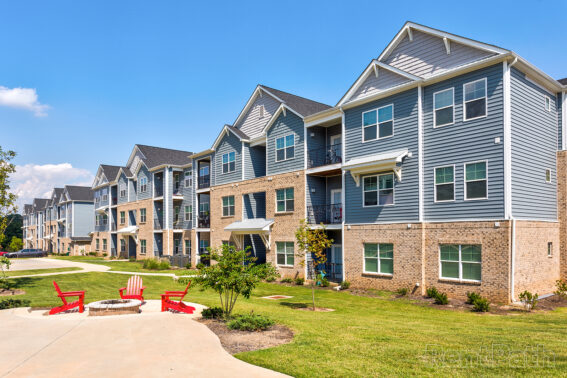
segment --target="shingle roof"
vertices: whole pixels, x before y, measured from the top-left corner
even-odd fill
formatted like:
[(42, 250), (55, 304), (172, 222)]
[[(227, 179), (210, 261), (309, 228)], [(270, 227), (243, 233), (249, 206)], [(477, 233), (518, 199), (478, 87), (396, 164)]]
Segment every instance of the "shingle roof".
[(145, 157), (145, 159), (142, 159), (148, 168), (149, 169), (165, 164), (182, 166), (190, 163), (189, 155), (194, 154), (191, 152), (157, 147), (137, 144), (136, 145)]
[(86, 186), (77, 186), (65, 185), (65, 189), (71, 201), (94, 201), (94, 196), (93, 192), (90, 187)]
[(50, 201), (50, 205), (52, 205), (56, 203), (58, 203), (62, 193), (64, 190), (64, 188), (54, 188), (54, 195)]
[(228, 129), (235, 133), (240, 139), (247, 139), (249, 138), (248, 135), (241, 131), (241, 130), (230, 125), (225, 125)]
[(302, 97), (278, 90), (264, 85), (259, 85), (264, 88), (271, 93), (276, 96), (283, 100), (285, 104), (298, 113), (305, 117), (319, 112), (327, 109), (331, 108), (331, 106)]
[(49, 201), (49, 199), (35, 198), (33, 201), (33, 206), (35, 211), (40, 211), (45, 209), (47, 204)]
[(33, 206), (30, 204), (25, 204), (24, 207), (24, 214), (28, 214), (32, 212)]
[(562, 78), (564, 79), (560, 79), (558, 80), (561, 84), (566, 85), (567, 85), (567, 78)]
[(108, 165), (100, 164), (102, 165), (100, 165), (107, 180), (112, 181), (116, 178), (118, 172), (121, 167), (120, 166)]

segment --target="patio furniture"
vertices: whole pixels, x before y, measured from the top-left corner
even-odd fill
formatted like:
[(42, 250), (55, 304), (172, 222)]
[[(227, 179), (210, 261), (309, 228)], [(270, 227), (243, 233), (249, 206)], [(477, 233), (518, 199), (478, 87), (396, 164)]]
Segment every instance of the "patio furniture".
[[(162, 301), (161, 311), (164, 312), (170, 310), (191, 314), (194, 312), (195, 308), (187, 305), (183, 303), (183, 299), (185, 295), (186, 295), (191, 284), (191, 282), (189, 282), (185, 290), (186, 291), (167, 291), (161, 295)], [(171, 297), (180, 299), (174, 300), (170, 299)]]
[(135, 299), (139, 300), (143, 302), (144, 300), (143, 296), (143, 292), (146, 287), (142, 286), (143, 284), (142, 279), (138, 276), (133, 276), (128, 279), (127, 286), (119, 289), (121, 299)]
[[(49, 315), (51, 315), (66, 311), (78, 307), (79, 309), (79, 313), (84, 313), (84, 301), (85, 291), (62, 292), (59, 287), (55, 281), (52, 282), (56, 290), (58, 297), (62, 299), (63, 305), (61, 306), (52, 308), (49, 312)], [(74, 301), (75, 302), (70, 303), (65, 299), (68, 297), (78, 297), (78, 300)]]

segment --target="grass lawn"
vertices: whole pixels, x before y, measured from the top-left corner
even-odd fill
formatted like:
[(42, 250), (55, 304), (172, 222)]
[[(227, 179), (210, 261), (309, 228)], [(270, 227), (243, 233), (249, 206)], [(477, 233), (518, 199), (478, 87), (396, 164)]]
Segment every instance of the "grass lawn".
[(143, 262), (137, 261), (132, 262), (128, 261), (119, 261), (107, 260), (101, 257), (87, 256), (53, 256), (50, 258), (79, 262), (98, 264), (109, 266), (111, 271), (125, 271), (136, 272), (159, 273), (168, 273), (178, 275), (191, 275), (195, 274), (195, 270), (191, 270), (178, 268), (174, 268), (167, 270), (155, 270), (143, 269)]
[[(310, 303), (311, 291), (306, 287), (288, 287), (264, 283), (257, 288), (249, 300), (239, 299), (235, 311), (240, 313), (252, 311), (267, 315), (295, 330), (295, 337), (292, 343), (269, 349), (239, 354), (236, 358), (294, 376), (369, 376), (414, 375), (419, 376), (450, 375), (454, 376), (503, 375), (564, 376), (567, 369), (567, 351), (564, 344), (567, 339), (567, 309), (563, 308), (553, 312), (515, 315), (491, 315), (452, 311), (417, 305), (405, 299), (392, 300), (386, 295), (376, 298), (355, 296), (345, 292), (318, 290), (316, 296), (318, 306), (332, 308), (337, 311), (327, 313), (302, 311), (292, 308)], [(118, 288), (126, 284), (127, 277), (104, 273), (87, 273), (83, 274), (56, 276), (62, 290), (87, 290), (86, 302), (118, 297)], [(51, 306), (60, 304), (52, 286), (53, 277), (36, 277), (32, 278), (12, 279), (28, 294), (17, 297), (29, 299), (33, 306)], [(174, 283), (170, 277), (143, 277), (146, 299), (157, 299), (164, 290), (181, 289), (181, 284)], [(187, 300), (211, 306), (218, 305), (218, 296), (212, 292), (193, 288), (189, 293)], [(500, 344), (509, 354), (496, 356), (489, 360), (478, 360), (481, 347), (490, 350), (494, 344)], [(427, 345), (434, 345), (436, 351), (444, 351), (447, 361), (435, 361), (426, 351)], [(291, 299), (274, 301), (260, 298), (272, 294), (291, 295)], [(554, 354), (549, 366), (543, 366), (542, 358)], [(475, 362), (471, 368), (463, 360), (470, 359)], [(538, 362), (534, 349), (539, 346), (540, 353)]]
[(27, 270), (17, 270), (11, 271), (9, 270), (5, 272), (7, 277), (15, 276), (19, 276), (36, 274), (49, 273), (57, 273), (62, 272), (82, 270), (81, 268), (75, 267), (66, 267), (64, 268), (39, 269)]

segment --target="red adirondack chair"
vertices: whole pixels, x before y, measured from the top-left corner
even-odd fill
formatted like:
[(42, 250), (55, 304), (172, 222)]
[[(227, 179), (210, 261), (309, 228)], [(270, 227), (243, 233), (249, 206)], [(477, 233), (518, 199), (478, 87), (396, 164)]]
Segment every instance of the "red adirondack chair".
[[(84, 301), (85, 291), (61, 292), (59, 287), (55, 281), (52, 282), (56, 290), (58, 295), (61, 299), (64, 305), (57, 307), (53, 308), (49, 311), (49, 315), (51, 315), (66, 311), (73, 308), (78, 307), (79, 309), (79, 313), (84, 313)], [(65, 299), (68, 297), (79, 297), (75, 302), (70, 303)]]
[[(190, 281), (184, 291), (167, 291), (161, 295), (162, 301), (161, 311), (164, 312), (168, 310), (173, 310), (189, 314), (192, 314), (196, 308), (187, 305), (183, 303), (183, 299), (185, 295), (186, 295), (191, 284)], [(174, 300), (170, 299), (171, 297), (180, 299)]]
[(143, 292), (146, 287), (142, 286), (143, 285), (142, 280), (139, 276), (133, 276), (129, 278), (127, 283), (127, 287), (121, 288), (119, 290), (121, 299), (135, 299), (139, 300), (144, 301)]

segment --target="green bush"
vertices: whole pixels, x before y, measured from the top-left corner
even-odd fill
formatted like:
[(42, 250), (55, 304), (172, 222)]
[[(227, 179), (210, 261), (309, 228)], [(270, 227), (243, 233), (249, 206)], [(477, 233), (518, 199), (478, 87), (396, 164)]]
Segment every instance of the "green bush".
[(266, 278), (265, 281), (268, 282), (274, 282), (276, 279), (276, 277), (272, 276), (270, 276)]
[(168, 270), (172, 267), (171, 266), (168, 260), (163, 260), (159, 262), (158, 269), (161, 270)]
[(342, 281), (340, 284), (341, 290), (346, 290), (350, 288), (350, 282), (348, 281)]
[(448, 297), (446, 293), (438, 292), (434, 298), (434, 300), (435, 304), (442, 305), (447, 305), (448, 303)]
[(129, 257), (129, 262), (136, 262), (136, 258), (134, 257)]
[(275, 322), (266, 316), (255, 314), (251, 312), (251, 314), (239, 315), (235, 317), (227, 323), (227, 327), (232, 330), (251, 331), (256, 331), (265, 330), (275, 324)]
[(102, 255), (103, 257), (107, 257), (109, 255), (107, 253), (103, 253)]
[(538, 293), (533, 294), (527, 290), (519, 294), (519, 298), (520, 300), (523, 304), (526, 311), (530, 311), (536, 308), (539, 297)]
[(466, 295), (467, 295), (467, 299), (466, 304), (474, 304), (476, 300), (480, 299), (481, 297), (480, 295), (474, 292), (467, 292)]
[(203, 309), (201, 314), (203, 318), (210, 319), (219, 319), (223, 317), (223, 312), (222, 308), (218, 307), (213, 307), (209, 308)]
[(409, 293), (409, 289), (406, 287), (405, 287), (398, 289), (396, 292), (397, 295), (402, 296), (407, 296)]
[(305, 281), (304, 278), (299, 277), (295, 279), (295, 284), (298, 285), (303, 286)]
[(475, 299), (473, 303), (473, 311), (480, 312), (487, 312), (490, 310), (490, 306), (489, 301), (485, 298), (478, 296), (479, 297)]
[(153, 270), (157, 270), (160, 268), (160, 264), (159, 260), (155, 259), (145, 259), (143, 263), (143, 269)]
[(88, 255), (91, 256), (97, 256), (97, 253), (95, 252), (89, 252)]
[(284, 283), (292, 283), (293, 281), (293, 279), (288, 277), (281, 279), (281, 281), (279, 282)]
[(556, 285), (557, 289), (554, 293), (554, 294), (559, 296), (563, 298), (567, 298), (567, 280), (561, 280), (561, 279), (556, 281)]
[(431, 287), (426, 290), (426, 296), (429, 298), (435, 298), (439, 293), (435, 287)]
[(192, 262), (190, 262), (186, 264), (185, 267), (187, 269), (191, 269), (192, 268), (191, 263)]
[(28, 307), (30, 303), (30, 301), (25, 299), (16, 299), (11, 298), (0, 301), (0, 310), (1, 310), (20, 307)]

